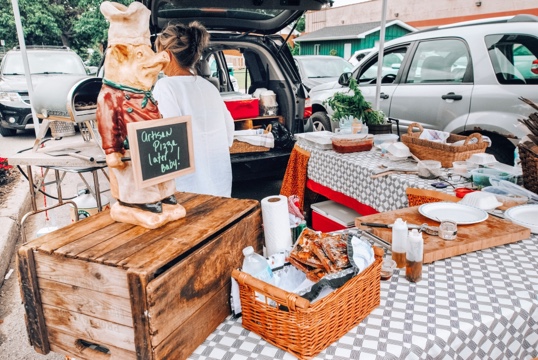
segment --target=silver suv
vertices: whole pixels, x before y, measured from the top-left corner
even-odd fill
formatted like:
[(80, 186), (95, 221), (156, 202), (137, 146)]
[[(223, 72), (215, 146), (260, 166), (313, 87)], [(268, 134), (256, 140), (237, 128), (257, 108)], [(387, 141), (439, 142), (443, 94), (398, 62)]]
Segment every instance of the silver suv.
[[(390, 117), (400, 119), (400, 124), (404, 129), (412, 122), (418, 122), (425, 128), (437, 129), (460, 134), (467, 134), (477, 131), (492, 138), (492, 145), (487, 151), (495, 155), (498, 161), (513, 164), (515, 143), (524, 135), (516, 119), (526, 117), (534, 110), (517, 98), (524, 97), (538, 103), (538, 17), (530, 15), (518, 15), (507, 18), (497, 18), (474, 22), (460, 23), (416, 32), (386, 43), (385, 47), (379, 104), (381, 109)], [(338, 82), (316, 86), (310, 92), (313, 114), (312, 119), (317, 129), (335, 129), (330, 120), (333, 111), (326, 105), (326, 100), (336, 92), (349, 91), (348, 86), (350, 77), (356, 78), (366, 99), (374, 104), (378, 56), (376, 51), (366, 56), (359, 66), (352, 73), (342, 74)]]

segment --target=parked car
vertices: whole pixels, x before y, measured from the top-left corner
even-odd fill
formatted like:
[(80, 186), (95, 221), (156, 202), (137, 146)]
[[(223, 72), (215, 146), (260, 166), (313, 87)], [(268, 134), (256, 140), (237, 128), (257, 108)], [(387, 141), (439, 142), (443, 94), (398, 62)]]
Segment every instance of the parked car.
[[(209, 64), (215, 63), (217, 76), (210, 79), (223, 94), (235, 91), (225, 55), (233, 55), (246, 69), (245, 73), (234, 72), (240, 88), (248, 94), (253, 94), (257, 89), (264, 88), (275, 92), (278, 105), (278, 115), (282, 117), (283, 124), (291, 133), (302, 132), (304, 128), (304, 109), (307, 92), (302, 84), (300, 75), (287, 44), (278, 31), (299, 18), (306, 10), (319, 10), (324, 5), (328, 4), (330, 0), (305, 0), (291, 4), (286, 1), (279, 2), (198, 0), (194, 8), (194, 2), (185, 0), (172, 1), (166, 0), (141, 0), (151, 11), (150, 30), (153, 35), (159, 33), (167, 24), (177, 22), (188, 23), (194, 20), (200, 21), (211, 33), (210, 44), (201, 59)], [(265, 152), (232, 154), (231, 158), (234, 181), (273, 176), (282, 176), (285, 170), (291, 149), (275, 149)], [(235, 122), (239, 125), (263, 126), (265, 119), (257, 119), (249, 122)]]
[[(34, 125), (31, 111), (30, 102), (23, 64), (21, 50), (17, 47), (12, 50), (8, 51), (2, 60), (0, 68), (0, 135), (5, 136), (15, 136), (18, 130), (33, 129)], [(85, 66), (81, 58), (73, 51), (66, 47), (39, 46), (39, 47), (27, 46), (27, 54), (30, 71), (34, 88), (41, 84), (54, 81), (55, 77), (63, 75), (88, 75)]]
[(345, 72), (349, 72), (353, 70), (353, 66), (347, 61), (340, 57), (328, 55), (296, 55), (294, 59), (300, 73), (302, 81), (308, 90), (317, 85), (324, 83), (337, 81), (340, 75)]
[[(532, 65), (538, 63), (538, 17), (530, 15), (519, 15), (510, 17), (487, 19), (483, 21), (448, 25), (412, 33), (386, 43), (383, 68), (389, 67), (394, 70), (385, 72), (381, 81), (380, 108), (390, 117), (400, 119), (403, 131), (411, 122), (418, 122), (425, 128), (437, 129), (465, 135), (476, 131), (491, 138), (493, 144), (486, 151), (494, 154), (499, 161), (513, 164), (515, 144), (524, 134), (516, 119), (526, 117), (534, 110), (523, 103), (518, 97), (524, 97), (538, 103), (538, 80)], [(353, 77), (357, 80), (365, 98), (374, 104), (376, 91), (378, 52), (376, 51), (365, 57), (362, 63), (351, 73), (343, 74), (337, 82), (316, 86), (310, 92), (313, 113), (312, 120), (330, 129), (334, 126), (329, 120), (333, 110), (326, 105), (326, 100), (336, 92), (348, 91), (349, 78)]]

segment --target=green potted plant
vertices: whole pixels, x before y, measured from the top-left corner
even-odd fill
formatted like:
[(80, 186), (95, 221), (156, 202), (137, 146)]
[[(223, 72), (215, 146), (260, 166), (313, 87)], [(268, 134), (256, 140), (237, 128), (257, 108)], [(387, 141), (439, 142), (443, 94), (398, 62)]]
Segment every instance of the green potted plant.
[(373, 110), (370, 102), (366, 101), (359, 88), (356, 79), (352, 78), (349, 83), (349, 93), (336, 93), (324, 102), (329, 105), (333, 110), (332, 120), (340, 122), (341, 120), (350, 118), (357, 119), (367, 125), (370, 133), (391, 133), (391, 124), (387, 122), (385, 114), (380, 110)]

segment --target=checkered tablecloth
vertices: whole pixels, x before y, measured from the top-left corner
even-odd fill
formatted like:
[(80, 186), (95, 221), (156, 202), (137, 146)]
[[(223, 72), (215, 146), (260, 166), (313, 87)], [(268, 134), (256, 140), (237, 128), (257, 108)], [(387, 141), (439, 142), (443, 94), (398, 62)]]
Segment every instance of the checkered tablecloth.
[[(311, 155), (308, 164), (308, 178), (335, 191), (339, 192), (373, 208), (380, 212), (388, 211), (408, 207), (408, 201), (405, 189), (409, 187), (436, 190), (431, 184), (439, 181), (439, 179), (431, 180), (422, 179), (415, 174), (393, 174), (376, 178), (370, 177), (374, 172), (380, 170), (381, 166), (403, 168), (416, 168), (416, 163), (412, 161), (406, 162), (394, 162), (382, 156), (381, 151), (374, 149), (372, 151), (343, 154), (330, 150), (321, 150), (310, 148)], [(449, 186), (439, 191), (451, 193), (454, 187)], [(456, 186), (462, 186), (469, 183), (459, 181), (455, 178)], [(447, 178), (447, 171), (443, 170), (442, 176)]]
[[(532, 359), (538, 356), (538, 268), (535, 263), (538, 256), (538, 236), (534, 235), (529, 239), (427, 264), (423, 269), (423, 280), (415, 284), (405, 280), (405, 270), (397, 270), (389, 281), (381, 281), (381, 304), (361, 323), (318, 355), (316, 359), (346, 360), (351, 359), (514, 359)], [(256, 334), (242, 328), (240, 319), (228, 317), (189, 358), (197, 360), (243, 359), (247, 360), (296, 359), (292, 355), (267, 343)]]

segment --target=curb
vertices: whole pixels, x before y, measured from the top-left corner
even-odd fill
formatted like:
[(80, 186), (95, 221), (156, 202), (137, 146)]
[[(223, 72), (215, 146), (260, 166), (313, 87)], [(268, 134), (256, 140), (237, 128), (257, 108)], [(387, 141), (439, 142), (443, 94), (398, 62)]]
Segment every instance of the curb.
[(20, 235), (20, 220), (30, 209), (30, 194), (28, 188), (28, 181), (21, 175), (17, 181), (18, 182), (13, 188), (7, 199), (0, 209), (0, 287), (2, 286), (5, 276), (9, 269), (10, 262), (15, 252), (17, 243)]

